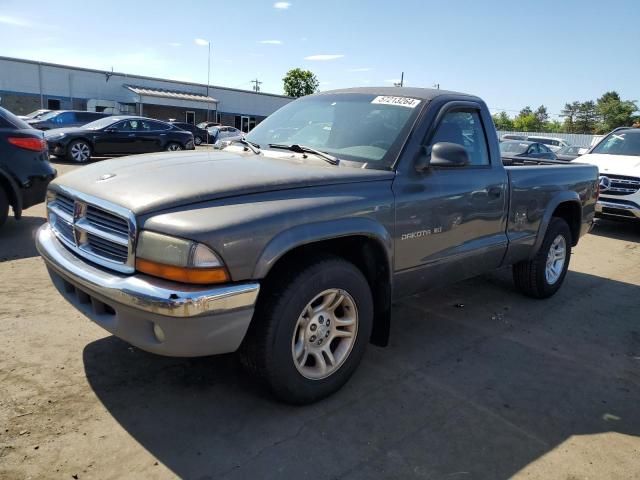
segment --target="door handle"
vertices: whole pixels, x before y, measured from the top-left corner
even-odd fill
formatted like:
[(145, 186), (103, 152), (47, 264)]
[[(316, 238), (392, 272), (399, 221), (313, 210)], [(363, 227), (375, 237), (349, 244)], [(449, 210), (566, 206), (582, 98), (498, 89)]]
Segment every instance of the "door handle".
[(490, 187), (488, 190), (488, 194), (489, 196), (494, 198), (498, 198), (501, 196), (502, 192), (502, 187)]

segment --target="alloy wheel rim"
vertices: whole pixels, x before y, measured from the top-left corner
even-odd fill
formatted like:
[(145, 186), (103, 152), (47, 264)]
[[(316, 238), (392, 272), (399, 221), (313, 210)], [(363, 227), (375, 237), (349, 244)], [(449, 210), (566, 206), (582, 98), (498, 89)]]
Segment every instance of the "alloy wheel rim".
[(554, 240), (550, 246), (546, 262), (545, 275), (547, 283), (551, 285), (555, 284), (560, 277), (563, 271), (566, 259), (566, 240), (562, 235), (558, 235)]
[(195, 137), (194, 141), (195, 145), (201, 145), (202, 143), (202, 139), (199, 138), (201, 137)]
[(90, 154), (90, 150), (87, 144), (83, 143), (75, 143), (71, 148), (71, 155), (75, 162), (84, 162), (89, 158)]
[(355, 302), (349, 293), (343, 290), (334, 288), (326, 290), (315, 296), (305, 307), (299, 317), (293, 332), (291, 347), (293, 360), (298, 372), (307, 379), (320, 380), (328, 377), (338, 370), (350, 355), (356, 340), (358, 325), (358, 312)]
[(170, 144), (168, 148), (169, 151), (176, 151), (180, 150), (180, 149), (179, 145), (175, 144)]

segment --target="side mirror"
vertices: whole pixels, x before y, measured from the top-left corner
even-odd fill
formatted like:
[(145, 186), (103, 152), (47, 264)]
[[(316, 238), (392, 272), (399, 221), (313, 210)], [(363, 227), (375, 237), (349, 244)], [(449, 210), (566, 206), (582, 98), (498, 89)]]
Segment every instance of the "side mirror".
[(458, 144), (445, 142), (440, 142), (433, 145), (431, 153), (430, 166), (441, 167), (464, 167), (470, 163), (468, 152), (463, 146)]
[(422, 172), (426, 170), (431, 166), (438, 167), (464, 167), (470, 163), (468, 152), (464, 147), (458, 144), (446, 142), (439, 142), (431, 147), (422, 147), (415, 161), (415, 168), (418, 172)]

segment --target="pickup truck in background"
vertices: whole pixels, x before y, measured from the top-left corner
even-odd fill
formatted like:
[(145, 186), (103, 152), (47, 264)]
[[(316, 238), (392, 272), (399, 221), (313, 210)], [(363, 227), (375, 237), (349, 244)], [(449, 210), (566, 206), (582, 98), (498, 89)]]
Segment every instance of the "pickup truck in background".
[(64, 175), (50, 185), (47, 204), (49, 222), (38, 231), (37, 246), (60, 293), (90, 319), (117, 336), (146, 351), (168, 356), (200, 356), (239, 351), (244, 364), (280, 399), (297, 404), (313, 402), (339, 389), (355, 371), (368, 343), (387, 345), (393, 300), (511, 265), (516, 286), (527, 295), (543, 299), (557, 293), (566, 275), (573, 246), (592, 224), (598, 193), (598, 172), (596, 166), (521, 160), (505, 168), (491, 117), (484, 101), (474, 96), (440, 90), (408, 88), (362, 88), (326, 92), (298, 99), (275, 112), (245, 137), (217, 152), (176, 152), (104, 161)]
[(596, 216), (610, 219), (633, 220), (640, 221), (640, 128), (623, 127), (615, 130), (600, 140), (588, 153), (581, 156), (579, 161), (597, 166), (600, 172), (599, 183), (600, 196), (596, 208)]

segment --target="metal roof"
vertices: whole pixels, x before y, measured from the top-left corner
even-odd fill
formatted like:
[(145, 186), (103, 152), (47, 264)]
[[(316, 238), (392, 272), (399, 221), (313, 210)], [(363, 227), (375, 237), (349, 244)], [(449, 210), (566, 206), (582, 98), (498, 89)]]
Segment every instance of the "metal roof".
[(218, 103), (218, 100), (210, 96), (190, 92), (171, 90), (160, 89), (131, 85), (124, 85), (125, 88), (138, 95), (159, 97), (177, 100), (181, 100), (196, 101), (210, 103)]

